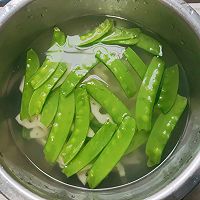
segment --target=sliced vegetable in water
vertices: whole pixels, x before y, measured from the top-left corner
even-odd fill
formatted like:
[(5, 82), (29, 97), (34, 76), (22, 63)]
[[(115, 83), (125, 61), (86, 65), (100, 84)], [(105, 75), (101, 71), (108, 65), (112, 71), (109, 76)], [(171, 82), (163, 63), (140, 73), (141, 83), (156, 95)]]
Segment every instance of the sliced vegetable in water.
[(40, 118), (41, 123), (45, 125), (47, 127), (52, 123), (57, 111), (59, 99), (60, 90), (59, 88), (55, 90), (51, 92), (51, 93), (47, 99), (47, 101), (46, 101), (42, 110), (41, 119)]
[(33, 93), (33, 89), (30, 83), (30, 81), (31, 77), (35, 74), (38, 69), (40, 64), (38, 56), (34, 50), (32, 49), (31, 49), (27, 52), (26, 69), (24, 84), (23, 90), (21, 103), (20, 118), (21, 120), (28, 119), (30, 118), (28, 109), (29, 107), (29, 103)]
[(54, 27), (53, 40), (52, 42), (54, 46), (55, 42), (56, 43), (60, 45), (61, 46), (63, 46), (66, 42), (66, 37), (64, 33), (57, 27)]
[(148, 167), (151, 167), (160, 163), (162, 154), (165, 147), (177, 123), (183, 112), (184, 111), (187, 104), (187, 100), (186, 98), (179, 95), (178, 94), (175, 102), (171, 110), (166, 114), (160, 114), (160, 115), (155, 123), (155, 124), (148, 139), (146, 147), (146, 154), (148, 158), (148, 164), (147, 162)]
[(138, 46), (140, 48), (141, 48), (150, 53), (157, 56), (162, 56), (163, 54), (162, 49), (162, 45), (155, 39), (143, 33), (141, 33), (139, 37), (139, 40), (137, 44), (135, 45)]
[(112, 118), (117, 124), (121, 123), (125, 115), (131, 115), (129, 111), (125, 105), (119, 100), (117, 96), (116, 96), (109, 90), (107, 86), (100, 81), (99, 81), (95, 79), (92, 79), (87, 82), (86, 83), (86, 87), (88, 92), (98, 103), (102, 105), (102, 106), (109, 114)]
[(109, 19), (107, 19), (103, 22), (97, 27), (93, 30), (81, 36), (80, 37), (81, 41), (82, 40), (81, 44), (79, 44), (79, 46), (83, 46), (88, 45), (94, 42), (99, 39), (111, 30), (113, 26), (113, 21)]
[(126, 116), (123, 120), (118, 129), (110, 141), (101, 153), (97, 159), (94, 163), (88, 174), (88, 178), (87, 181), (90, 187), (90, 188), (94, 188), (101, 183), (101, 182), (109, 173), (112, 170), (122, 157), (130, 144), (135, 132), (136, 126), (135, 121), (132, 117)]
[(44, 150), (45, 157), (48, 162), (51, 163), (55, 163), (61, 151), (69, 133), (73, 121), (75, 109), (75, 106), (74, 93), (72, 93), (66, 97), (64, 95), (60, 94), (58, 109), (55, 117), (53, 125), (51, 130), (46, 144)]
[(157, 104), (160, 109), (163, 113), (167, 113), (172, 107), (176, 99), (179, 85), (179, 70), (178, 65), (177, 65), (167, 68), (166, 69), (163, 76), (163, 80), (162, 84), (161, 91), (158, 102)]
[(90, 104), (88, 95), (86, 89), (80, 87), (75, 90), (75, 108), (76, 112), (75, 113), (75, 117), (74, 128), (72, 133), (69, 139), (64, 146), (60, 154), (60, 156), (65, 164), (65, 165), (69, 163), (76, 155), (79, 151), (83, 145), (85, 140), (88, 133), (89, 128), (90, 116)]
[(127, 97), (131, 97), (135, 94), (137, 89), (136, 84), (130, 72), (127, 67), (123, 62), (122, 60), (118, 59), (114, 56), (108, 53), (106, 53), (106, 54), (99, 50), (98, 52), (97, 50), (96, 56), (100, 61), (104, 63), (107, 67), (114, 75), (120, 84), (125, 93), (126, 93)]
[(130, 63), (134, 70), (135, 70), (142, 80), (143, 80), (145, 74), (147, 70), (147, 67), (139, 56), (129, 47), (125, 50), (124, 54), (128, 61)]
[(162, 77), (164, 69), (164, 61), (157, 57), (154, 57), (151, 62), (144, 77), (142, 84), (138, 93), (136, 104), (136, 121), (138, 130), (150, 131), (151, 130), (152, 118), (153, 109), (155, 101), (155, 100), (158, 90)]
[(78, 154), (63, 170), (64, 173), (69, 177), (80, 171), (82, 169), (95, 159), (102, 150), (108, 143), (113, 135), (115, 131), (117, 126), (114, 124), (110, 122), (106, 122), (98, 131), (95, 135), (86, 145)]
[(29, 105), (29, 112), (30, 116), (39, 115), (42, 110), (44, 104), (49, 93), (54, 86), (57, 82), (62, 76), (67, 69), (67, 64), (63, 63), (60, 63), (58, 67), (54, 73), (46, 83), (45, 83), (40, 87), (36, 90), (34, 92), (31, 98)]

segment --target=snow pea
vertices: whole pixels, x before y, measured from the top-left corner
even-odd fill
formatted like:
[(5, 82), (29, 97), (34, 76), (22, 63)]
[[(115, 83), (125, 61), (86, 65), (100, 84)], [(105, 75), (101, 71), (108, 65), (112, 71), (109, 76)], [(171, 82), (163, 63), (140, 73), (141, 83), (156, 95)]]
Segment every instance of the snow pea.
[(148, 139), (149, 135), (149, 133), (144, 131), (137, 131), (134, 136), (126, 152), (126, 155), (131, 153), (133, 152), (146, 143)]
[(89, 97), (85, 88), (80, 88), (82, 87), (75, 89), (75, 117), (74, 128), (72, 133), (69, 139), (65, 144), (60, 154), (60, 158), (61, 156), (63, 161), (64, 161), (65, 165), (69, 163), (76, 155), (79, 151), (84, 143), (88, 133), (90, 120), (90, 106)]
[(163, 52), (162, 54), (162, 46), (158, 41), (151, 37), (143, 33), (141, 33), (139, 37), (139, 40), (137, 44), (135, 45), (138, 46), (140, 48), (141, 48), (150, 53), (157, 56), (162, 56)]
[[(35, 75), (32, 77), (31, 82), (32, 87), (35, 89), (39, 88), (42, 84), (46, 82), (53, 73), (54, 73), (57, 68), (59, 64), (59, 62), (54, 62), (46, 58), (44, 62)], [(58, 45), (63, 45), (65, 43), (66, 39), (64, 33), (60, 31), (60, 29), (56, 27), (55, 29), (54, 27), (53, 40), (53, 44), (56, 43), (60, 44)]]
[(87, 82), (86, 83), (86, 88), (88, 92), (107, 112), (117, 124), (121, 123), (125, 115), (131, 115), (129, 111), (125, 105), (118, 99), (118, 97), (113, 94), (108, 88), (108, 86), (107, 86), (100, 81), (99, 81), (95, 79), (92, 79)]
[(44, 149), (44, 152), (46, 160), (50, 163), (55, 163), (60, 153), (65, 142), (70, 131), (74, 116), (75, 108), (75, 106), (74, 93), (72, 93), (66, 97), (60, 93), (58, 109), (55, 117), (54, 122)]
[(122, 27), (118, 27), (120, 28), (114, 28), (114, 30), (110, 33), (112, 34), (110, 34), (105, 37), (104, 37), (100, 40), (102, 43), (111, 44), (116, 43), (114, 42), (122, 41), (120, 42), (124, 41), (134, 39), (138, 37), (141, 32), (142, 31), (138, 28), (130, 28), (130, 29)]
[(91, 169), (89, 170), (88, 175), (87, 181), (89, 185), (90, 188), (95, 188), (109, 173), (116, 165), (122, 157), (126, 151), (134, 135), (136, 127), (135, 121), (132, 117), (128, 116), (126, 116), (123, 120), (118, 129), (110, 141), (101, 153), (97, 159), (94, 163)]
[(46, 99), (49, 93), (56, 83), (62, 76), (67, 69), (67, 64), (65, 63), (60, 63), (58, 67), (54, 73), (47, 82), (46, 82), (36, 90), (34, 92), (31, 98), (29, 105), (29, 112), (30, 116), (39, 115), (42, 109)]
[(99, 50), (98, 50), (95, 56), (103, 63), (105, 64), (107, 68), (111, 71), (116, 78), (120, 84), (122, 88), (127, 96), (127, 97), (131, 97), (135, 94), (137, 89), (136, 84), (130, 72), (127, 67), (123, 62), (122, 60), (118, 59), (114, 56), (108, 53), (106, 53), (106, 54)]
[(135, 38), (126, 40), (122, 40), (112, 41), (108, 43), (111, 45), (134, 45), (138, 43), (139, 39), (140, 38)]
[(59, 96), (60, 92), (59, 88), (55, 90), (51, 92), (51, 93), (47, 99), (42, 110), (41, 119), (40, 118), (41, 123), (45, 125), (47, 127), (51, 124), (56, 114), (58, 106)]
[(143, 81), (138, 93), (136, 104), (136, 121), (138, 129), (139, 130), (149, 131), (151, 130), (152, 118), (153, 109), (156, 97), (158, 90), (162, 77), (164, 69), (164, 61), (157, 57), (154, 57), (151, 62), (144, 77)]
[(94, 160), (102, 150), (108, 143), (113, 135), (117, 127), (116, 124), (114, 124), (110, 122), (106, 122), (99, 130), (95, 135), (86, 145), (78, 154), (63, 170), (64, 173), (69, 177), (73, 175), (78, 172)]
[(177, 65), (167, 68), (166, 69), (163, 76), (163, 79), (161, 91), (158, 102), (157, 104), (160, 109), (163, 113), (167, 113), (172, 107), (176, 99), (177, 94), (179, 85), (179, 70), (178, 65)]
[(26, 69), (24, 85), (24, 89), (23, 90), (21, 103), (20, 118), (22, 120), (30, 118), (28, 110), (30, 100), (33, 93), (33, 89), (29, 81), (30, 81), (31, 78), (38, 69), (40, 64), (38, 56), (34, 50), (32, 49), (31, 49), (27, 52)]
[(148, 158), (148, 164), (147, 162), (148, 167), (151, 167), (160, 163), (162, 154), (165, 147), (177, 123), (183, 112), (184, 111), (187, 104), (187, 99), (184, 97), (177, 95), (176, 100), (173, 106), (170, 111), (166, 114), (161, 113), (157, 120), (156, 121), (149, 137), (147, 142), (146, 149), (146, 154)]
[(113, 21), (109, 19), (107, 19), (103, 22), (97, 27), (93, 30), (81, 36), (80, 37), (81, 41), (82, 41), (79, 45), (79, 46), (83, 46), (88, 45), (94, 42), (99, 39), (111, 30), (113, 26)]
[(147, 69), (147, 67), (138, 55), (129, 47), (125, 50), (124, 54), (130, 64), (140, 77), (143, 80), (145, 74)]
[(63, 95), (67, 96), (69, 93), (73, 91), (73, 90), (78, 84), (87, 74), (97, 63), (97, 62), (91, 65), (88, 65), (76, 66), (76, 68), (71, 71), (68, 75), (61, 87), (61, 91), (63, 94)]

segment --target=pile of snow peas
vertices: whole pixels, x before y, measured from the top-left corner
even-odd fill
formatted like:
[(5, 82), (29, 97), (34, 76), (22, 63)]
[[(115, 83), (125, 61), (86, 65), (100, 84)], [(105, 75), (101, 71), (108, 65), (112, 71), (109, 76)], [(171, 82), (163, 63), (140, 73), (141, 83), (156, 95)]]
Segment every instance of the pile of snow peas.
[[(138, 28), (133, 28), (117, 27), (113, 19), (107, 19), (96, 28), (79, 37), (79, 42), (72, 48), (83, 49), (96, 44), (118, 45), (126, 47), (122, 58), (119, 58), (111, 52), (102, 50), (101, 48), (97, 49), (94, 55), (96, 62), (90, 65), (77, 66), (71, 70), (69, 63), (63, 61), (61, 57), (57, 63), (46, 57), (42, 65), (36, 52), (31, 48), (27, 53), (27, 61), (24, 84), (21, 103), (20, 118), (21, 121), (27, 120), (31, 121), (35, 117), (39, 118), (41, 123), (50, 131), (45, 142), (44, 151), (45, 159), (51, 164), (55, 164), (58, 159), (62, 160), (63, 166), (62, 172), (68, 177), (76, 174), (89, 165), (91, 166), (87, 174), (87, 183), (90, 188), (96, 188), (106, 177), (123, 157), (145, 144), (146, 148), (147, 163), (148, 167), (152, 167), (160, 163), (162, 158), (163, 152), (175, 127), (186, 107), (187, 103), (187, 99), (178, 94), (179, 86), (179, 69), (178, 65), (170, 66), (166, 66), (162, 58), (162, 45), (155, 39), (145, 34)], [(110, 86), (101, 79), (93, 76), (87, 76), (94, 67), (98, 67), (97, 63), (103, 63), (116, 79), (127, 98), (136, 97), (135, 113), (133, 114), (116, 94), (110, 90)], [(52, 46), (56, 44), (58, 51), (63, 52), (66, 46), (71, 48), (68, 39), (65, 35), (59, 28), (55, 27), (53, 33)], [(101, 124), (91, 113), (91, 109), (90, 100), (92, 97), (105, 111), (112, 118)], [(152, 60), (148, 67), (131, 47), (135, 45), (148, 53), (152, 54)], [(142, 84), (138, 87), (127, 65), (131, 66), (141, 80)], [(94, 127), (94, 136), (88, 139), (87, 135), (90, 127)], [(159, 110), (159, 114), (156, 120), (151, 119), (155, 109)]]

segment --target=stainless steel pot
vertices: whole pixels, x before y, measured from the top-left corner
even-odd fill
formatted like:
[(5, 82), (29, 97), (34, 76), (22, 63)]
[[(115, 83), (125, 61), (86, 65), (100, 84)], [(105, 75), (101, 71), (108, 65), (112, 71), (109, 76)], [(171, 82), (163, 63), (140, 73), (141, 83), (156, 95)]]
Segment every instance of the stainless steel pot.
[[(153, 200), (168, 199), (166, 200), (180, 199), (194, 187), (199, 182), (200, 174), (200, 96), (199, 88), (200, 84), (200, 18), (190, 6), (181, 0), (76, 0), (13, 0), (0, 11), (0, 111), (0, 189), (2, 193), (10, 199), (14, 200), (33, 199), (68, 199), (87, 200), (91, 199), (100, 200), (118, 200), (127, 199), (140, 200), (144, 199)], [(24, 155), (18, 149), (10, 133), (8, 126), (7, 120), (15, 117), (15, 113), (12, 108), (17, 104), (13, 90), (15, 86), (15, 80), (18, 69), (13, 67), (16, 59), (33, 39), (43, 31), (54, 25), (75, 17), (92, 14), (93, 15), (112, 15), (122, 17), (138, 23), (162, 36), (172, 47), (181, 61), (186, 72), (189, 83), (190, 95), (190, 114), (185, 131), (176, 148), (169, 158), (162, 163), (157, 169), (141, 179), (133, 183), (107, 190), (87, 190), (68, 185), (65, 185), (44, 174), (34, 167)], [(8, 80), (12, 80), (10, 86), (6, 87)]]

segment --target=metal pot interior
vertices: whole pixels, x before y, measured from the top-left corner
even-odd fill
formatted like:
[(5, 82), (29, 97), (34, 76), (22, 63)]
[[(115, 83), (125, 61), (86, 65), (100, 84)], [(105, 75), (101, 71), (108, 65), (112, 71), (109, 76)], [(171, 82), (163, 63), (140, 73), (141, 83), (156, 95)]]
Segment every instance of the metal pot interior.
[[(29, 0), (19, 2), (13, 1), (5, 7), (0, 18), (0, 85), (1, 89), (0, 98), (0, 107), (1, 111), (0, 116), (0, 159), (2, 166), (0, 170), (0, 181), (3, 193), (7, 194), (10, 199), (39, 199), (38, 195), (47, 199), (146, 199), (181, 199), (196, 183), (196, 177), (198, 177), (199, 159), (199, 144), (200, 137), (198, 124), (200, 120), (199, 116), (200, 108), (198, 104), (200, 97), (197, 86), (200, 85), (199, 73), (200, 53), (200, 22), (199, 18), (188, 5), (181, 1), (171, 0), (161, 0), (157, 1), (147, 0), (142, 1), (130, 0), (123, 1), (117, 0), (101, 0), (97, 1), (87, 0), (68, 0), (70, 1), (60, 0), (56, 1), (50, 0), (37, 0), (33, 1)], [(14, 119), (17, 114), (20, 102), (18, 89), (19, 81), (22, 76), (23, 69), (15, 64), (21, 54), (29, 47), (32, 41), (49, 28), (75, 18), (80, 18), (87, 15), (95, 16), (100, 15), (102, 16), (107, 15), (121, 17), (138, 24), (148, 30), (152, 31), (157, 34), (170, 45), (178, 58), (183, 68), (186, 75), (185, 79), (187, 84), (182, 84), (181, 90), (186, 91), (190, 101), (187, 114), (187, 121), (184, 121), (184, 128), (183, 133), (176, 147), (172, 153), (160, 166), (143, 178), (135, 182), (119, 187), (103, 190), (87, 190), (64, 184), (42, 172), (33, 165), (16, 144), (12, 134), (9, 123)], [(37, 151), (37, 150), (30, 147), (30, 151)], [(171, 191), (170, 186), (174, 188), (174, 193)]]

